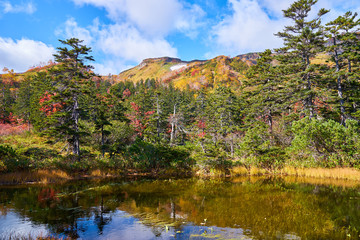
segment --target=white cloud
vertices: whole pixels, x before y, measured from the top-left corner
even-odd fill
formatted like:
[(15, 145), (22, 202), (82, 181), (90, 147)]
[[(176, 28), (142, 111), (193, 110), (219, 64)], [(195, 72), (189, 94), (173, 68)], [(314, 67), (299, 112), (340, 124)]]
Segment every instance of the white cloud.
[[(229, 55), (233, 56), (238, 54), (257, 51), (262, 51), (267, 48), (274, 48), (282, 46), (282, 40), (273, 35), (283, 29), (285, 25), (292, 25), (291, 21), (284, 18), (282, 10), (288, 8), (295, 0), (228, 0), (229, 11), (218, 13), (217, 17), (212, 19), (206, 19), (206, 14), (202, 7), (210, 9), (205, 3), (210, 4), (210, 0), (198, 0), (199, 5), (186, 0), (71, 0), (76, 4), (80, 6), (87, 4), (104, 9), (113, 22), (107, 25), (101, 24), (99, 20), (95, 19), (92, 25), (84, 27), (79, 25), (72, 17), (63, 26), (62, 34), (68, 37), (77, 37), (85, 40), (85, 44), (92, 46), (94, 51), (106, 55), (105, 59), (95, 66), (100, 72), (112, 71), (116, 73), (129, 64), (136, 64), (145, 58), (165, 56), (177, 57), (177, 48), (166, 39), (176, 33), (182, 33), (194, 40), (198, 38), (200, 30), (207, 28), (211, 32), (205, 32), (201, 36), (207, 43), (210, 48), (209, 52), (204, 55), (208, 57), (213, 57), (217, 55)], [(344, 13), (346, 9), (359, 10), (358, 0), (319, 0), (314, 9), (312, 16), (322, 7), (333, 10), (323, 18), (325, 23)], [(220, 21), (215, 24), (214, 20), (221, 17)]]
[(132, 25), (147, 36), (165, 36), (173, 31), (180, 31), (190, 36), (194, 36), (196, 30), (205, 14), (201, 7), (195, 4), (182, 3), (178, 0), (73, 0), (77, 5), (90, 4), (99, 7), (105, 8), (110, 19), (117, 23), (123, 23), (125, 22)]
[(53, 58), (52, 54), (55, 53), (55, 49), (52, 47), (47, 45), (42, 42), (26, 39), (17, 40), (15, 41), (11, 39), (7, 38), (0, 38), (0, 69), (3, 69), (4, 66), (10, 69), (14, 69), (15, 72), (21, 72), (25, 71), (30, 67), (38, 64), (43, 62), (47, 62)]
[(98, 23), (98, 19), (93, 20), (93, 26), (89, 29), (78, 26), (78, 24), (75, 20), (74, 18), (69, 18), (62, 27), (64, 28), (58, 28), (55, 32), (56, 35), (62, 35), (67, 37), (68, 38), (72, 38), (74, 37), (83, 40), (85, 45), (91, 45), (94, 39), (93, 38), (91, 34), (91, 31), (93, 27), (97, 27)]
[(321, 8), (329, 9), (331, 11), (323, 17), (323, 21), (322, 21), (324, 24), (335, 19), (339, 16), (344, 14), (344, 13), (348, 11), (357, 12), (359, 13), (360, 9), (360, 5), (358, 0), (319, 0), (319, 2), (315, 6), (314, 11), (316, 12), (317, 11)]
[(175, 48), (162, 37), (144, 37), (140, 31), (135, 27), (125, 23), (121, 24), (116, 23), (107, 25), (101, 25), (97, 19), (94, 20), (92, 25), (85, 28), (80, 27), (74, 19), (71, 18), (66, 21), (64, 31), (58, 31), (57, 34), (63, 35), (67, 38), (76, 37), (83, 40), (85, 44), (92, 47), (95, 52), (103, 52), (108, 57), (105, 59), (113, 59), (111, 60), (107, 60), (103, 63), (94, 64), (96, 72), (101, 73), (117, 73), (124, 69), (128, 62), (137, 63), (146, 58), (167, 56), (172, 57), (177, 57), (177, 49)]
[(286, 9), (295, 1), (293, 0), (275, 0), (277, 1), (271, 0), (259, 0), (259, 5), (267, 11), (269, 15), (271, 15), (276, 18), (282, 18), (283, 16), (283, 12), (282, 10)]
[(94, 63), (93, 65), (95, 69), (95, 73), (105, 76), (111, 74), (117, 74), (127, 69), (134, 67), (134, 65), (129, 65), (123, 62), (122, 60), (118, 59), (113, 59), (111, 60), (106, 60), (102, 63)]
[(36, 10), (36, 8), (34, 4), (30, 2), (21, 4), (13, 5), (8, 1), (1, 1), (0, 4), (3, 8), (3, 13), (24, 13), (31, 14), (35, 12)]
[(233, 56), (242, 53), (261, 51), (268, 48), (281, 46), (281, 40), (276, 38), (273, 34), (281, 30), (285, 24), (285, 20), (271, 19), (257, 1), (249, 0), (230, 0), (231, 6), (233, 10), (233, 14), (224, 18), (218, 25), (214, 26), (212, 34), (213, 34), (212, 39), (215, 42), (216, 46), (215, 54), (229, 54)]
[(97, 43), (97, 47), (101, 49), (104, 53), (108, 54), (125, 59), (126, 60), (135, 61), (139, 62), (145, 58), (154, 57), (164, 56), (175, 57), (177, 56), (177, 50), (168, 43), (165, 39), (161, 38), (144, 38), (139, 31), (135, 28), (127, 24), (115, 24), (113, 25), (108, 25), (98, 31)]
[[(213, 27), (211, 34), (210, 41), (214, 46), (212, 50), (204, 55), (207, 57), (212, 57), (219, 54), (236, 55), (243, 53), (258, 51), (262, 51), (268, 48), (276, 48), (282, 46), (282, 40), (273, 35), (284, 29), (284, 26), (292, 24), (290, 20), (284, 18), (282, 10), (287, 9), (295, 1), (291, 0), (229, 0), (229, 5), (232, 11), (229, 15), (225, 16), (223, 20)], [(320, 8), (331, 9), (330, 13), (324, 16), (322, 21), (324, 24), (349, 10), (355, 12), (360, 10), (359, 0), (320, 0), (314, 7), (309, 17), (314, 17)]]
[(94, 65), (97, 71), (103, 73), (109, 71), (113, 73), (117, 73), (130, 64), (136, 64), (146, 58), (167, 56), (172, 57), (177, 57), (177, 49), (169, 42), (165, 38), (175, 32), (184, 34), (191, 39), (195, 39), (198, 35), (198, 28), (204, 25), (200, 20), (204, 18), (205, 13), (199, 5), (191, 4), (181, 0), (71, 0), (76, 4), (80, 6), (86, 4), (105, 9), (113, 23), (109, 24), (100, 24), (96, 18), (91, 26), (83, 27), (78, 26), (75, 20), (71, 18), (66, 22), (61, 31), (56, 32), (67, 37), (75, 37), (85, 40), (85, 44), (91, 45), (95, 52), (100, 52), (106, 55), (106, 60), (100, 60), (100, 63)]

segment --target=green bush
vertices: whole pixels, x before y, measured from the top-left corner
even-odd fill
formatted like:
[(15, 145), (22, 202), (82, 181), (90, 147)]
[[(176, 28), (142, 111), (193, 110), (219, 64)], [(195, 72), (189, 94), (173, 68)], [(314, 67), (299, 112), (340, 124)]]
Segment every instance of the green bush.
[(21, 155), (21, 154), (10, 146), (1, 144), (3, 145), (0, 145), (0, 154), (1, 158), (0, 163), (0, 168), (4, 171), (12, 172), (11, 171), (26, 169), (29, 168), (29, 160)]
[(193, 154), (193, 158), (196, 163), (198, 169), (208, 173), (212, 171), (213, 170), (219, 171), (225, 173), (229, 172), (229, 170), (232, 166), (232, 162), (231, 159), (226, 152), (219, 149), (208, 147), (207, 152), (205, 153), (201, 151), (200, 151), (195, 154)]
[(278, 146), (275, 140), (275, 136), (270, 133), (266, 124), (258, 121), (254, 128), (248, 130), (242, 140), (240, 145), (240, 149), (237, 150), (237, 154), (242, 160), (243, 165), (248, 168), (251, 166), (255, 166), (268, 169), (278, 168), (282, 166), (286, 159), (286, 152), (282, 148), (282, 146)]
[(346, 166), (355, 167), (359, 166), (360, 151), (360, 138), (358, 122), (353, 120), (346, 120), (346, 127), (333, 120), (302, 119), (293, 123), (292, 128), (294, 136), (291, 146), (287, 149), (290, 156), (293, 156), (294, 161), (301, 161), (309, 163), (314, 166), (329, 167), (339, 167)]
[(138, 138), (133, 144), (127, 147), (124, 154), (125, 165), (124, 167), (141, 169), (143, 170), (158, 169), (171, 168), (186, 169), (190, 169), (193, 164), (193, 160), (190, 158), (190, 154), (185, 148), (181, 147), (173, 147), (166, 145), (148, 143)]

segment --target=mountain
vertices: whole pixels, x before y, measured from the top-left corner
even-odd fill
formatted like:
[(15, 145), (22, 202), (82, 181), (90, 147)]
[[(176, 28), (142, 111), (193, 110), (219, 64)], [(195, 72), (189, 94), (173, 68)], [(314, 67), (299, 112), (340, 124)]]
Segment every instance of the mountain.
[[(247, 53), (232, 58), (225, 56), (218, 56), (209, 60), (200, 60), (184, 61), (180, 59), (168, 57), (150, 58), (143, 60), (139, 65), (124, 71), (116, 75), (102, 76), (101, 79), (108, 80), (113, 83), (124, 81), (128, 81), (136, 83), (142, 80), (155, 79), (167, 84), (171, 83), (176, 87), (182, 89), (188, 87), (192, 89), (211, 88), (221, 85), (234, 86), (239, 86), (245, 78), (245, 74), (249, 67), (256, 64), (259, 57), (259, 53)], [(1, 78), (17, 82), (21, 82), (27, 76), (37, 74), (35, 73), (45, 71), (57, 64), (50, 62), (48, 64), (44, 64), (30, 68), (25, 73), (15, 73), (9, 69), (6, 74), (0, 74)], [(324, 53), (311, 60), (313, 63), (324, 64), (330, 64), (328, 61), (330, 56)]]
[(166, 83), (172, 83), (175, 87), (183, 89), (189, 87), (192, 89), (199, 89), (203, 87), (214, 87), (220, 84), (224, 85), (240, 85), (246, 71), (250, 66), (256, 64), (256, 59), (260, 56), (256, 53), (251, 53), (249, 54), (239, 55), (233, 58), (225, 56), (219, 56), (209, 60), (204, 60), (182, 61), (182, 59), (166, 57), (145, 59), (137, 66), (112, 76), (112, 81), (116, 82), (123, 81), (130, 81), (135, 83), (142, 80), (151, 79), (156, 79)]

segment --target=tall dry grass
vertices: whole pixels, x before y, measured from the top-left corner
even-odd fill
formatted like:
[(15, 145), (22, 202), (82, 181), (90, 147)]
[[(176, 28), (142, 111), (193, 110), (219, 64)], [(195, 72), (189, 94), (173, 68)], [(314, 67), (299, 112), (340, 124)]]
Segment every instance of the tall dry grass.
[(248, 169), (243, 166), (236, 166), (232, 168), (231, 167), (230, 172), (231, 176), (241, 176), (248, 175), (249, 173)]
[(0, 184), (15, 184), (36, 183), (51, 183), (64, 181), (72, 179), (70, 175), (63, 171), (59, 170), (38, 170), (34, 171), (21, 171), (12, 173), (8, 173), (0, 174)]
[(334, 168), (330, 169), (322, 168), (299, 168), (289, 167), (287, 166), (280, 170), (280, 174), (283, 175), (297, 176), (301, 177), (322, 178), (341, 179), (346, 180), (353, 180), (360, 181), (360, 171), (352, 168)]
[(307, 184), (318, 185), (329, 186), (329, 185), (346, 188), (351, 187), (356, 187), (360, 186), (360, 181), (352, 180), (341, 179), (327, 178), (316, 178), (308, 177), (288, 176), (282, 176), (281, 178), (287, 183), (303, 183)]

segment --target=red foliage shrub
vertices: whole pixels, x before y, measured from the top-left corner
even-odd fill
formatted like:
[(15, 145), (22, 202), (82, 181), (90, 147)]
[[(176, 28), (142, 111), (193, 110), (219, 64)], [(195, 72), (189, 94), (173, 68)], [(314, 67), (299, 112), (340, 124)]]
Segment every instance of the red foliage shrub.
[(132, 94), (129, 89), (125, 89), (123, 92), (124, 99), (126, 97), (132, 96), (130, 95)]
[(42, 106), (40, 109), (40, 111), (44, 112), (46, 116), (49, 116), (54, 113), (62, 109), (65, 104), (65, 103), (56, 103), (49, 102), (53, 99), (51, 98), (57, 95), (56, 93), (51, 94), (46, 91), (44, 95), (39, 101), (40, 106)]
[(26, 131), (26, 130), (28, 126), (25, 124), (16, 125), (12, 124), (0, 124), (0, 136), (11, 135), (20, 134)]
[(152, 114), (153, 115), (156, 112), (154, 111), (149, 111), (145, 112), (141, 111), (141, 106), (140, 106), (133, 102), (131, 102), (131, 108), (133, 111), (129, 114), (125, 115), (129, 118), (130, 122), (131, 120), (130, 124), (132, 125), (139, 136), (142, 136), (145, 129), (147, 128), (148, 124), (148, 120)]

